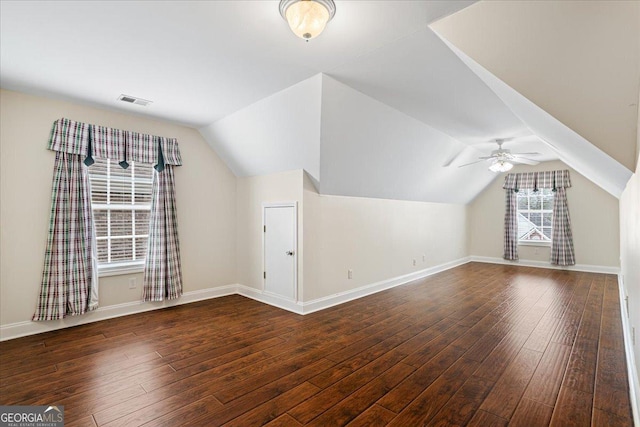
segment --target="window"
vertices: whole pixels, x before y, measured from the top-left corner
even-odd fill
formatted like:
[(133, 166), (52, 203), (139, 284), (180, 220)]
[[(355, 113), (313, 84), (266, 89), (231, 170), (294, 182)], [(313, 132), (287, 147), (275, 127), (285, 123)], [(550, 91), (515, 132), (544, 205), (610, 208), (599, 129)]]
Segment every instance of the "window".
[(98, 267), (100, 275), (138, 271), (142, 271), (146, 254), (150, 213), (153, 170), (151, 164), (131, 163), (127, 169), (123, 169), (116, 160), (95, 159), (95, 163), (88, 169), (91, 182), (91, 201), (97, 241)]
[(518, 244), (551, 244), (551, 237), (554, 195), (551, 189), (542, 189), (535, 191), (532, 189), (521, 189), (517, 194), (518, 226)]

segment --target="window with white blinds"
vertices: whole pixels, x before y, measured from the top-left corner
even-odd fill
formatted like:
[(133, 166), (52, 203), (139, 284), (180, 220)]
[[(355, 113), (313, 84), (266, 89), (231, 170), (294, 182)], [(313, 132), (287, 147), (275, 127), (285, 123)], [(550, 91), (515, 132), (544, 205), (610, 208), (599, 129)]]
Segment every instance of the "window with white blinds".
[(142, 270), (146, 253), (148, 234), (153, 172), (152, 164), (132, 163), (125, 170), (115, 160), (95, 159), (95, 163), (89, 169), (91, 184), (91, 201), (97, 241), (98, 265), (101, 274), (113, 272)]

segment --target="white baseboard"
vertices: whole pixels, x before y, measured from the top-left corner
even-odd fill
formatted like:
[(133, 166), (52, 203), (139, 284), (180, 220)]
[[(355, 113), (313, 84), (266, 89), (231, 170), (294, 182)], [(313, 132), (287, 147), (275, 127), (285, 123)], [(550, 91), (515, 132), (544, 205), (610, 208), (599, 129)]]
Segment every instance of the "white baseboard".
[(347, 291), (320, 298), (302, 304), (303, 314), (307, 314), (337, 305), (369, 295), (388, 289), (447, 270), (469, 262), (469, 257), (459, 259), (401, 276), (399, 276)]
[(596, 265), (578, 264), (571, 266), (557, 266), (545, 261), (527, 260), (509, 261), (501, 258), (478, 256), (470, 256), (470, 262), (477, 262), (497, 264), (542, 268), (575, 271), (599, 273), (612, 274), (619, 274), (620, 270), (619, 267), (601, 266)]
[(634, 421), (634, 425), (640, 426), (640, 394), (640, 384), (638, 378), (638, 373), (634, 355), (631, 330), (627, 311), (626, 300), (627, 293), (623, 283), (621, 274), (618, 274), (618, 281), (619, 295), (621, 310), (621, 314), (627, 366), (629, 382), (630, 398)]
[(238, 294), (255, 300), (264, 303), (289, 311), (299, 314), (304, 314), (302, 307), (303, 307), (303, 303), (290, 300), (250, 287), (242, 285), (238, 285)]
[(200, 290), (185, 292), (181, 298), (159, 302), (148, 302), (138, 301), (102, 307), (79, 316), (72, 316), (59, 320), (33, 322), (35, 321), (24, 321), (0, 326), (0, 341), (2, 341), (74, 326), (158, 309), (178, 305), (185, 304), (207, 299), (220, 297), (237, 293), (238, 285), (225, 286)]

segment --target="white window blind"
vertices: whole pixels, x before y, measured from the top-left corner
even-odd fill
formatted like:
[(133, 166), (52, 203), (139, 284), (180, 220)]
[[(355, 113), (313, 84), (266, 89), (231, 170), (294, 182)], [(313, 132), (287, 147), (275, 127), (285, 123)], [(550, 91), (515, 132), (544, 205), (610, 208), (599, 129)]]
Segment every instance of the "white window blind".
[(518, 239), (519, 243), (544, 243), (549, 244), (551, 240), (553, 209), (554, 195), (551, 189), (539, 189), (537, 192), (532, 189), (521, 189), (517, 194), (518, 224)]
[(91, 184), (91, 200), (97, 241), (98, 265), (100, 273), (124, 270), (139, 269), (143, 266), (147, 245), (151, 199), (153, 169), (150, 164), (132, 163), (125, 170), (115, 160), (95, 159), (95, 163), (89, 169)]

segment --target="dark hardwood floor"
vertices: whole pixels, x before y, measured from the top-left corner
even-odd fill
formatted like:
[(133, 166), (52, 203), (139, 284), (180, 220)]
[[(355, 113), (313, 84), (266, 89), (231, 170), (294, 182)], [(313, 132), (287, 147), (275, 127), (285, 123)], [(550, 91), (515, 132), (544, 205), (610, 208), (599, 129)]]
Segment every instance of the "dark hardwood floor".
[(458, 425), (481, 426), (632, 426), (616, 276), (472, 263), (415, 282), (310, 315), (299, 316), (237, 295), (109, 320), (0, 343), (0, 403), (4, 405), (51, 404), (64, 405), (67, 426), (246, 426), (267, 424), (271, 426), (377, 426)]

